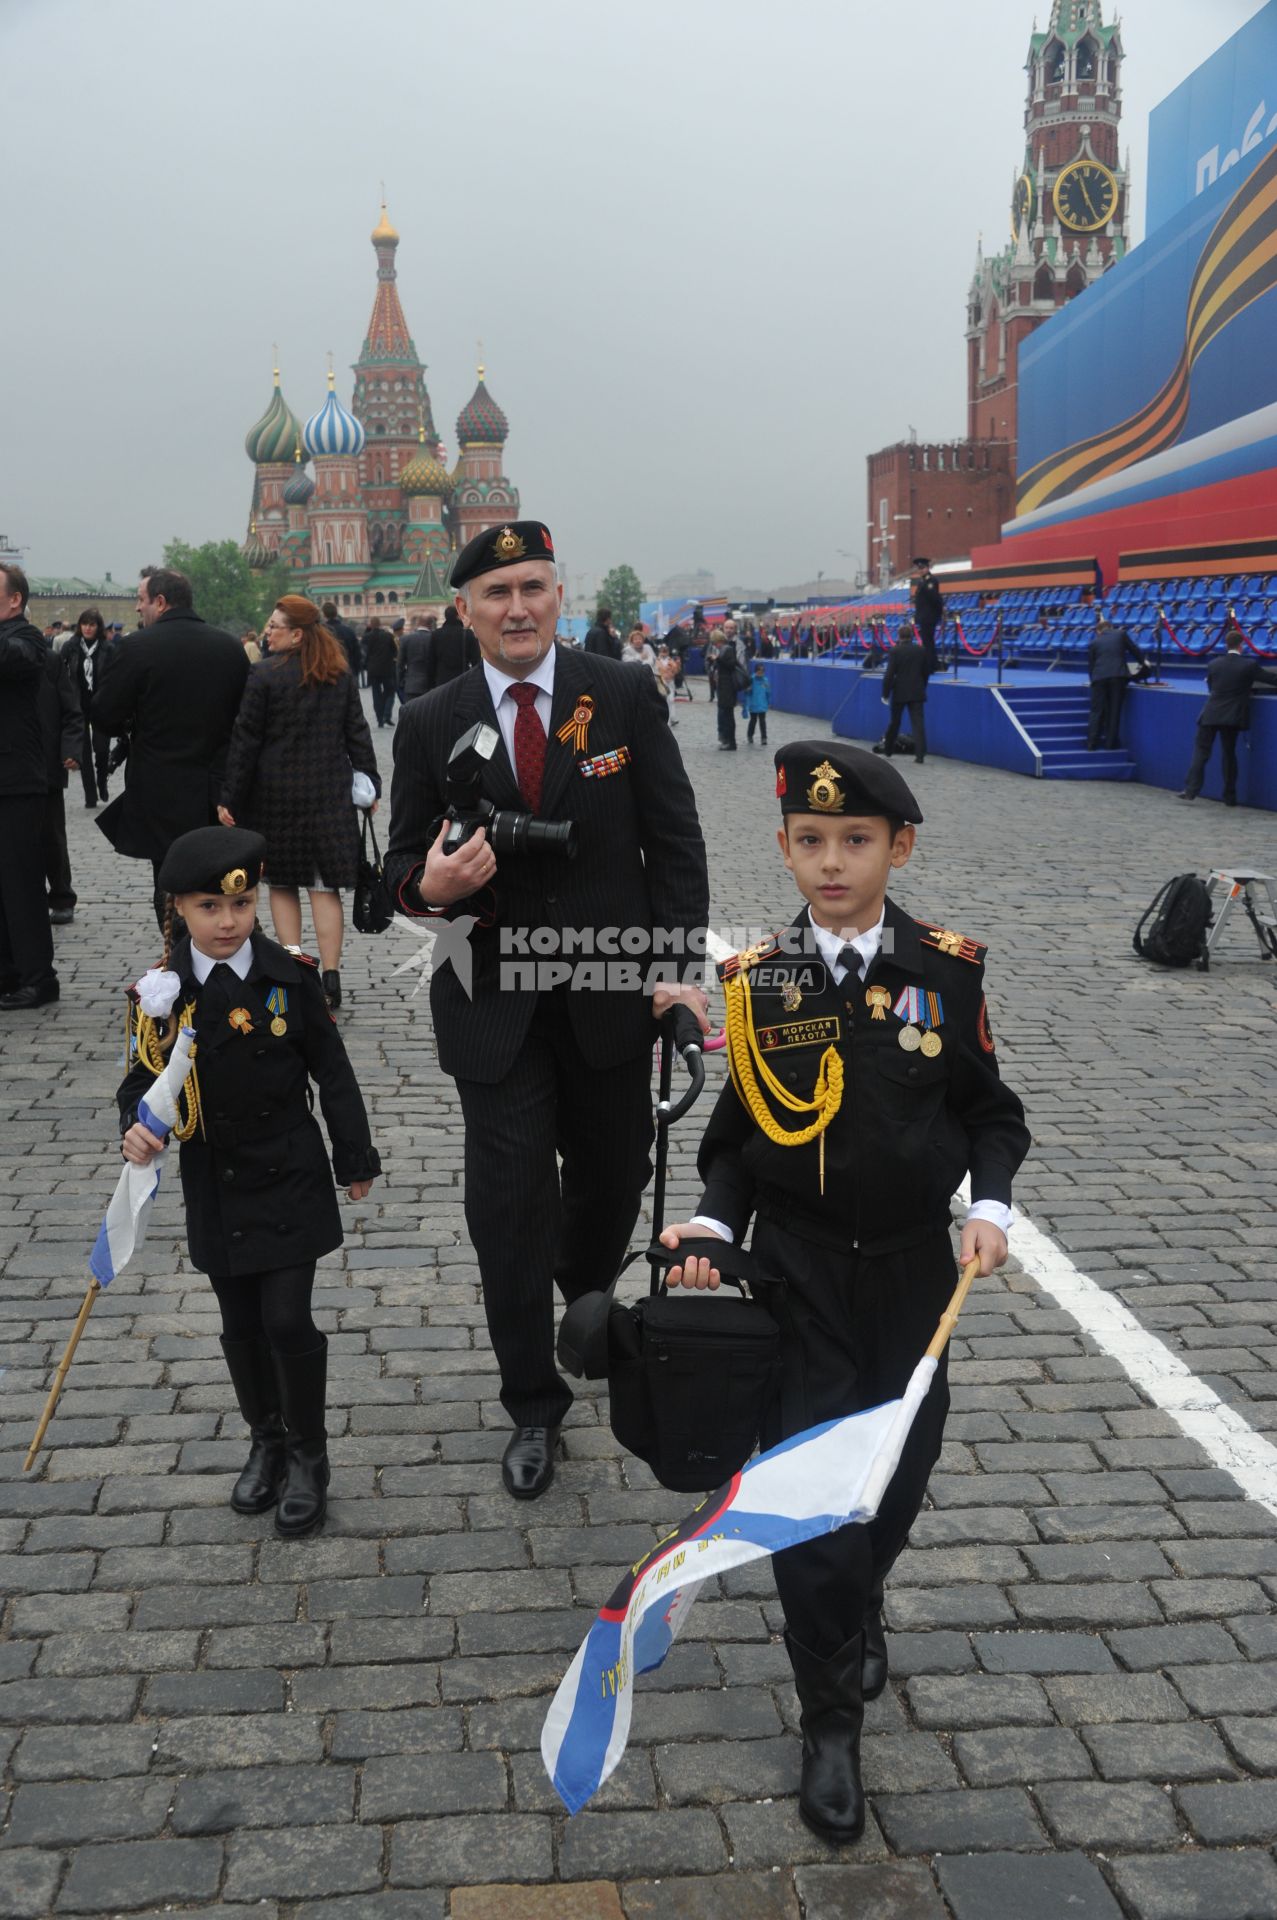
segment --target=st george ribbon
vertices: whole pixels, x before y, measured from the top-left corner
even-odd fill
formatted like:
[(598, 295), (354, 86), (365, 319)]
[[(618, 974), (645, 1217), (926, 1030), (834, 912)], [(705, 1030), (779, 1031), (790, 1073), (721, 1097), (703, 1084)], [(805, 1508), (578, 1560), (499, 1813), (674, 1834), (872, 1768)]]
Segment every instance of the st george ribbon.
[[(161, 1179), (158, 1155), (145, 1167), (126, 1162), (104, 1215), (89, 1261), (90, 1271), (99, 1285), (106, 1288), (144, 1242), (154, 1201)], [(193, 1064), (194, 1030), (183, 1026), (177, 1034), (168, 1061), (138, 1105), (138, 1121), (157, 1137), (166, 1141), (178, 1118), (179, 1100)]]
[(633, 1676), (659, 1667), (680, 1630), (704, 1582), (741, 1565), (876, 1515), (913, 1421), (935, 1374), (939, 1356), (975, 1266), (973, 1262), (928, 1353), (919, 1362), (901, 1398), (809, 1429), (759, 1456), (693, 1510), (676, 1530), (633, 1566), (600, 1612), (554, 1696), (543, 1727), (541, 1753), (553, 1786), (571, 1815), (580, 1810), (616, 1768), (625, 1752), (631, 1725)]

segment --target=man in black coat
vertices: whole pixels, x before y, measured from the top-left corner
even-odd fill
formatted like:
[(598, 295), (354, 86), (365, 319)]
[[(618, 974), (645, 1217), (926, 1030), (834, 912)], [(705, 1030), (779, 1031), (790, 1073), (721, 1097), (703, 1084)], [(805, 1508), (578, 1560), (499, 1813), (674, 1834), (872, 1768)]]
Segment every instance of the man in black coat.
[(43, 868), (43, 828), (49, 781), (40, 709), (50, 650), (46, 637), (25, 617), (30, 587), (23, 570), (12, 562), (0, 562), (0, 1010), (30, 1010), (59, 998)]
[(736, 751), (736, 714), (741, 695), (749, 685), (749, 674), (737, 656), (734, 622), (726, 622), (724, 630), (727, 636), (720, 647), (715, 664), (714, 690), (718, 708), (717, 723), (719, 750)]
[(79, 754), (88, 750), (89, 730), (84, 720), (74, 669), (73, 642), (59, 652), (50, 652), (40, 693), (40, 710), (48, 784), (42, 834), (42, 851), (48, 891), (48, 911), (51, 924), (63, 925), (72, 923), (77, 899), (73, 884), (67, 838), (65, 798), (69, 772), (80, 769)]
[(588, 630), (583, 643), (583, 652), (619, 661), (623, 655), (623, 647), (621, 639), (612, 626), (612, 610), (606, 606), (599, 606), (595, 622)]
[(442, 624), (430, 636), (410, 682), (401, 688), (401, 698), (408, 699), (448, 684), (470, 668), (479, 664), (480, 652), (473, 633), (463, 623), (453, 604), (446, 609)]
[(215, 823), (229, 741), (248, 673), (248, 661), (242, 644), (230, 634), (206, 624), (193, 610), (190, 582), (177, 570), (146, 568), (141, 575), (137, 607), (141, 631), (115, 644), (105, 672), (96, 682), (88, 715), (91, 725), (129, 739), (124, 792), (97, 816), (97, 824), (119, 854), (152, 862), (157, 923), (163, 928), (165, 893), (158, 883), (158, 869), (170, 844), (181, 834)]
[(374, 714), (378, 728), (384, 728), (393, 721), (396, 695), (397, 647), (394, 633), (383, 627), (379, 617), (373, 615), (362, 637), (364, 663), (373, 697)]
[(1193, 757), (1180, 798), (1194, 800), (1200, 792), (1215, 742), (1219, 738), (1224, 780), (1224, 805), (1237, 806), (1237, 735), (1250, 726), (1250, 696), (1256, 685), (1277, 689), (1277, 672), (1262, 666), (1257, 659), (1246, 659), (1242, 654), (1242, 634), (1231, 626), (1225, 636), (1226, 653), (1212, 661), (1207, 670), (1208, 699), (1198, 718)]
[(330, 601), (323, 604), (321, 611), (324, 624), (343, 647), (351, 674), (358, 686), (360, 673), (360, 649), (358, 637), (353, 627), (340, 616), (335, 602)]
[(944, 617), (943, 595), (934, 575), (931, 571), (931, 563), (928, 557), (915, 557), (912, 562), (912, 576), (911, 593), (914, 625), (923, 651), (927, 658), (929, 674), (938, 669), (938, 656), (935, 637)]
[(915, 762), (922, 765), (926, 751), (925, 709), (928, 681), (932, 668), (928, 654), (917, 638), (912, 626), (907, 621), (900, 628), (896, 644), (888, 658), (883, 678), (882, 699), (890, 708), (890, 719), (882, 740), (873, 750), (890, 756), (896, 745), (903, 713), (908, 710), (912, 735)]
[(1091, 706), (1086, 751), (1093, 751), (1101, 745), (1110, 750), (1118, 747), (1121, 709), (1129, 677), (1126, 663), (1129, 658), (1145, 669), (1149, 664), (1125, 629), (1119, 629), (1106, 620), (1100, 611), (1097, 626), (1088, 647), (1088, 669), (1091, 685)]
[(414, 698), (429, 690), (428, 663), (437, 623), (434, 615), (416, 620), (400, 640), (397, 673), (397, 683), (400, 702)]
[[(554, 1367), (554, 1284), (569, 1301), (610, 1282), (625, 1250), (650, 1169), (652, 1050), (658, 1017), (678, 999), (705, 1008), (697, 981), (709, 900), (706, 859), (691, 788), (653, 675), (554, 643), (562, 598), (549, 531), (536, 521), (490, 528), (463, 549), (451, 576), (482, 652), (482, 665), (409, 705), (397, 726), (387, 879), (403, 912), (453, 920), (430, 986), (439, 1065), (457, 1080), (465, 1124), (465, 1203), (506, 1410), (516, 1429), (503, 1460), (503, 1483), (516, 1498), (534, 1498), (551, 1483), (556, 1433), (573, 1397)], [(512, 814), (577, 825), (578, 853), (494, 850), (482, 826), (449, 855), (443, 851), (447, 767), (454, 745), (480, 722), (489, 731), (474, 742), (481, 798)], [(648, 998), (653, 963), (664, 980)]]

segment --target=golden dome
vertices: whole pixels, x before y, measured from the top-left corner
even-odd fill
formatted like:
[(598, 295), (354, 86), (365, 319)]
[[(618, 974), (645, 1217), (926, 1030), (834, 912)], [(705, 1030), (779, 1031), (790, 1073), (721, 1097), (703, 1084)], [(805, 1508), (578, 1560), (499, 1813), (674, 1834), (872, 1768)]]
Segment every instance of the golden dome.
[(373, 244), (392, 244), (397, 245), (400, 237), (397, 231), (389, 221), (384, 200), (381, 207), (381, 217), (379, 222), (372, 232), (371, 237)]

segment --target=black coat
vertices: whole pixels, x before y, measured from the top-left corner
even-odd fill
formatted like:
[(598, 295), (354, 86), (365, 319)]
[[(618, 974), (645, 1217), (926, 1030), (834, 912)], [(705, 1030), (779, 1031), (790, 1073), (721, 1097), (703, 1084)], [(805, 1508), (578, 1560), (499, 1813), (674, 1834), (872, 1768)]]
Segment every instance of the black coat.
[(398, 659), (398, 687), (401, 699), (406, 700), (416, 697), (429, 690), (430, 683), (427, 677), (428, 662), (433, 640), (432, 631), (423, 629), (412, 629), (404, 635), (400, 644)]
[[(697, 1158), (705, 1189), (695, 1211), (726, 1223), (738, 1243), (760, 1200), (773, 1217), (789, 1208), (799, 1218), (820, 1222), (849, 1249), (885, 1253), (920, 1241), (949, 1222), (951, 1197), (969, 1169), (973, 1197), (1010, 1203), (1012, 1179), (1030, 1145), (1021, 1102), (1000, 1080), (983, 994), (983, 948), (969, 941), (953, 956), (925, 942), (945, 930), (915, 921), (887, 899), (882, 947), (863, 984), (852, 972), (837, 986), (814, 950), (800, 951), (809, 927), (805, 908), (787, 934), (796, 951), (762, 955), (766, 969), (751, 990), (753, 1024), (767, 1064), (791, 1094), (810, 1100), (826, 1046), (835, 1046), (844, 1066), (843, 1103), (824, 1136), (824, 1191), (821, 1195), (819, 1140), (798, 1147), (775, 1143), (757, 1127), (730, 1078), (723, 1085)], [(921, 987), (940, 996), (940, 1051), (933, 1057), (901, 1049), (898, 1036), (906, 1022), (892, 1010), (902, 987)], [(769, 1093), (765, 1100), (774, 1119), (794, 1132), (806, 1119), (784, 1111)], [(892, 1002), (877, 1021), (865, 993), (874, 984), (885, 988)]]
[(40, 690), (40, 710), (49, 789), (68, 785), (68, 771), (64, 763), (70, 758), (82, 764), (85, 747), (85, 726), (71, 651), (70, 647), (57, 652), (50, 651), (46, 664), (44, 681)]
[(396, 674), (397, 652), (395, 637), (392, 631), (383, 627), (374, 628), (370, 626), (365, 631), (362, 638), (364, 665), (370, 680), (392, 680)]
[(623, 646), (620, 637), (601, 624), (596, 623), (588, 630), (584, 640), (582, 649), (585, 653), (619, 661), (623, 656)]
[(1126, 662), (1129, 658), (1141, 666), (1147, 663), (1127, 631), (1104, 621), (1097, 628), (1088, 645), (1088, 671), (1091, 682), (1128, 678)]
[[(661, 928), (680, 936), (689, 955), (708, 919), (708, 868), (693, 793), (653, 675), (558, 645), (540, 818), (578, 823), (578, 856), (501, 855), (495, 886), (449, 909), (448, 918), (478, 914), (486, 922), (472, 931), (473, 998), (468, 998), (451, 963), (434, 970), (431, 1003), (440, 1065), (449, 1075), (489, 1083), (504, 1078), (523, 1043), (537, 1002), (534, 990), (501, 990), (501, 967), (520, 951), (503, 944), (503, 930)], [(387, 879), (404, 912), (423, 915), (417, 882), (445, 807), (444, 771), (453, 743), (477, 721), (498, 725), (484, 672), (479, 667), (403, 709), (396, 732)], [(567, 992), (566, 1001), (575, 1036), (589, 1066), (604, 1069), (635, 1058), (654, 1043), (650, 999), (636, 991)], [(484, 773), (483, 792), (503, 808), (525, 810), (509, 758), (501, 745)], [(556, 737), (587, 693), (595, 704), (583, 754)], [(582, 774), (580, 763), (624, 747), (630, 760), (613, 773)]]
[(914, 640), (897, 641), (888, 657), (882, 684), (882, 697), (900, 706), (926, 701), (930, 667), (927, 652), (921, 644)]
[(6, 798), (47, 793), (49, 786), (41, 712), (41, 695), (50, 648), (42, 632), (21, 614), (0, 624), (0, 797)]
[[(179, 1149), (191, 1262), (216, 1276), (251, 1274), (315, 1260), (340, 1245), (343, 1237), (334, 1184), (344, 1187), (380, 1172), (362, 1096), (312, 963), (299, 961), (259, 932), (253, 935), (253, 963), (247, 981), (195, 983), (189, 938), (176, 943), (169, 965), (183, 983), (175, 1012), (193, 1000), (198, 1090), (203, 1124)], [(121, 1135), (135, 1122), (139, 1100), (153, 1083), (149, 1068), (137, 1061), (118, 1089)], [(267, 997), (277, 987), (286, 995), (286, 1034), (273, 1035)], [(309, 1103), (309, 1081), (315, 1082), (332, 1147), (332, 1168)], [(248, 1032), (230, 1024), (230, 1015), (242, 1008), (252, 1017)]]
[(719, 708), (733, 709), (737, 703), (749, 684), (750, 676), (738, 657), (734, 642), (723, 643), (715, 663), (715, 690)]
[(944, 618), (944, 604), (942, 592), (934, 576), (928, 572), (912, 588), (912, 599), (914, 621), (920, 634), (926, 639), (930, 639)]
[(357, 677), (361, 668), (359, 639), (354, 629), (344, 619), (338, 618), (329, 624), (329, 629), (342, 645), (351, 673)]
[(124, 792), (97, 816), (96, 823), (121, 855), (159, 860), (178, 835), (215, 822), (228, 745), (249, 669), (242, 643), (187, 610), (169, 609), (152, 626), (113, 644), (105, 673), (96, 682), (88, 716), (93, 727), (129, 738)]
[(352, 800), (352, 770), (365, 772), (380, 794), (381, 783), (371, 738), (354, 675), (343, 671), (334, 683), (302, 687), (300, 659), (295, 652), (266, 659), (251, 670), (231, 740), (221, 799), (238, 824), (259, 831), (267, 841), (266, 878), (270, 885), (308, 889), (319, 879), (330, 888), (354, 887), (359, 860), (359, 819)]
[(1262, 666), (1258, 660), (1245, 658), (1239, 650), (1231, 650), (1210, 663), (1207, 669), (1208, 700), (1198, 716), (1198, 724), (1221, 727), (1248, 728), (1250, 723), (1250, 695), (1256, 685), (1277, 688), (1277, 673)]

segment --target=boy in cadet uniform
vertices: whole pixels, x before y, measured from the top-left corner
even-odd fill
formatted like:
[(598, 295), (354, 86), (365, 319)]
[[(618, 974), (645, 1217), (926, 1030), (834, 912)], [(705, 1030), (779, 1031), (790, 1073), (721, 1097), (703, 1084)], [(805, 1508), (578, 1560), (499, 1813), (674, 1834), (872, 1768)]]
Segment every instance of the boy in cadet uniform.
[[(887, 879), (911, 857), (920, 809), (897, 769), (863, 750), (818, 740), (787, 745), (774, 756), (782, 810), (781, 853), (807, 903), (789, 930), (722, 963), (731, 1072), (704, 1135), (698, 1162), (705, 1188), (694, 1221), (662, 1232), (665, 1246), (708, 1232), (738, 1244), (754, 1218), (752, 1250), (763, 1270), (784, 1278), (762, 1294), (782, 1328), (783, 1382), (761, 1438), (764, 1447), (901, 1394), (957, 1283), (949, 1228), (951, 1197), (969, 1170), (973, 1200), (961, 1236), (960, 1261), (978, 1258), (982, 1275), (1006, 1261), (1012, 1179), (1029, 1145), (1021, 1102), (1000, 1080), (982, 988), (985, 948), (929, 920), (915, 921), (886, 895)], [(874, 1522), (849, 1526), (776, 1555), (774, 1569), (802, 1714), (801, 1818), (826, 1840), (854, 1841), (865, 1820), (858, 1751), (864, 1704), (887, 1684), (887, 1652), (881, 1612), (884, 1578), (906, 1541), (940, 1448), (949, 1398), (943, 1358)], [(667, 1276), (671, 1284), (713, 1288), (720, 1277), (709, 1259), (690, 1257)]]
[[(172, 842), (158, 871), (166, 895), (163, 960), (129, 990), (130, 1066), (118, 1092), (124, 1159), (146, 1166), (163, 1145), (138, 1119), (139, 1104), (162, 1068), (181, 1024), (195, 1029), (197, 1050), (176, 1131), (191, 1263), (208, 1274), (223, 1317), (222, 1349), (239, 1406), (251, 1433), (251, 1453), (230, 1497), (234, 1511), (251, 1515), (276, 1507), (275, 1531), (290, 1538), (313, 1532), (324, 1520), (329, 1468), (326, 1447), (326, 1340), (310, 1316), (316, 1260), (343, 1243), (333, 1176), (355, 1202), (365, 1197), (380, 1168), (359, 1086), (327, 1005), (315, 962), (266, 938), (256, 924), (257, 890), (267, 849), (263, 836), (245, 829), (210, 826), (186, 833)], [(332, 1144), (332, 1169), (309, 1102), (313, 1079)], [(173, 942), (174, 913), (181, 915), (189, 932)]]

